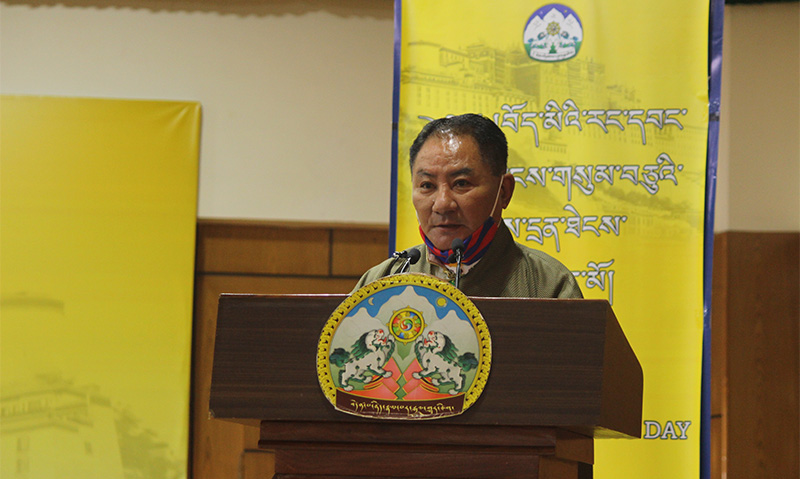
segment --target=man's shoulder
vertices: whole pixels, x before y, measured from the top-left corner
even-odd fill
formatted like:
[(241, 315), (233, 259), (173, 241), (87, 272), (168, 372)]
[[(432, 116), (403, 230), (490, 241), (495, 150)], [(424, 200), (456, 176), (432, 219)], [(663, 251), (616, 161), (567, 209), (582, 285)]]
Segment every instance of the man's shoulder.
[(527, 261), (547, 267), (554, 268), (560, 270), (569, 271), (567, 267), (557, 259), (549, 254), (521, 243), (514, 241), (513, 245)]
[(544, 297), (583, 297), (571, 270), (559, 260), (547, 253), (514, 241), (513, 246), (520, 256), (521, 262), (533, 277), (537, 289), (541, 289)]

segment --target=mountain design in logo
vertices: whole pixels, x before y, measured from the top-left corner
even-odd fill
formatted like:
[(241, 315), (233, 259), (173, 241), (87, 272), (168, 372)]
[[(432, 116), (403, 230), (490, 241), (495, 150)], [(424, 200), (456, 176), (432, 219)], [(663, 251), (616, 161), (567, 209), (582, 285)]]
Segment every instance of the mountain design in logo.
[(526, 51), (531, 59), (544, 62), (554, 62), (567, 60), (576, 56), (583, 42), (583, 27), (577, 14), (570, 8), (561, 4), (548, 4), (535, 11), (527, 21), (523, 34), (523, 40)]

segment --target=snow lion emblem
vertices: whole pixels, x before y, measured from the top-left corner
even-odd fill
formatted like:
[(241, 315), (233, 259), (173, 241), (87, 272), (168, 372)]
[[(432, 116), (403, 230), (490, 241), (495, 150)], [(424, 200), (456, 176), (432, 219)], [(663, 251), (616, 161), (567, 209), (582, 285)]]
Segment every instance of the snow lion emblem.
[(343, 368), (340, 372), (340, 384), (345, 391), (351, 391), (355, 388), (348, 382), (353, 379), (367, 383), (371, 382), (376, 376), (385, 377), (390, 377), (391, 373), (382, 369), (394, 351), (394, 339), (382, 329), (374, 329), (363, 334), (352, 346), (349, 352), (342, 348), (338, 348), (332, 352), (330, 359), (331, 363)]
[(453, 387), (448, 392), (452, 395), (459, 393), (463, 388), (465, 376), (462, 372), (477, 367), (478, 361), (474, 354), (469, 352), (457, 357), (458, 350), (449, 337), (439, 331), (429, 331), (427, 334), (418, 338), (415, 344), (415, 351), (419, 364), (423, 369), (411, 375), (416, 379), (428, 378), (435, 387), (452, 381)]

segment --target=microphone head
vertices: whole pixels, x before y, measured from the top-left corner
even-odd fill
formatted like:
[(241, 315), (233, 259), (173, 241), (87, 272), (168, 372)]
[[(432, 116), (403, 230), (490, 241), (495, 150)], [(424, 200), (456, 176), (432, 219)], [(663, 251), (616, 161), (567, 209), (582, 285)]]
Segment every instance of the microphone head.
[(410, 250), (406, 250), (406, 252), (408, 256), (409, 262), (411, 265), (416, 264), (419, 260), (421, 256), (421, 254), (419, 250), (415, 249), (408, 249)]
[(447, 263), (453, 263), (458, 262), (464, 250), (464, 244), (463, 240), (459, 238), (455, 238), (451, 244), (451, 253), (447, 259)]

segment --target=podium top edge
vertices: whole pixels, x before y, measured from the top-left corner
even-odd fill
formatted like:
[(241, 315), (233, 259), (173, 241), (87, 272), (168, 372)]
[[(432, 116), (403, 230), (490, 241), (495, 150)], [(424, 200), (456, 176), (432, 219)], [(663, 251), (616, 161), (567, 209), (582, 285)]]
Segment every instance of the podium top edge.
[[(273, 299), (286, 298), (307, 299), (311, 298), (328, 299), (347, 298), (351, 294), (333, 293), (312, 294), (310, 293), (288, 294), (245, 293), (221, 293), (219, 296), (220, 300), (249, 299), (255, 300), (262, 299)], [(610, 306), (608, 300), (604, 299), (570, 298), (539, 298), (515, 297), (467, 296), (471, 300), (477, 300), (481, 302), (515, 302), (519, 301), (542, 302), (555, 302), (572, 303), (606, 305)]]
[(255, 299), (262, 298), (343, 298), (349, 296), (349, 294), (334, 293), (316, 294), (305, 293), (295, 294), (277, 294), (255, 293), (221, 293), (219, 298), (240, 298), (244, 299), (251, 298)]

